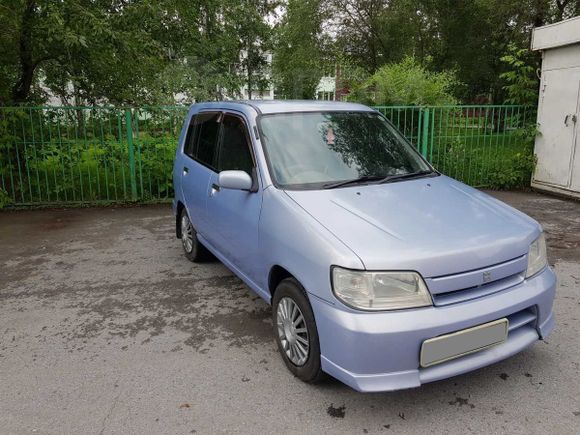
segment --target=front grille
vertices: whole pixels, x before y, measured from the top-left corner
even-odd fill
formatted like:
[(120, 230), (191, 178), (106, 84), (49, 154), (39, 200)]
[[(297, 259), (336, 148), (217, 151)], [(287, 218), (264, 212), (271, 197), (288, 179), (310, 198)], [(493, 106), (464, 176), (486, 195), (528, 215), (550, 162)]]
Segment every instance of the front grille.
[(525, 273), (527, 266), (527, 256), (523, 255), (514, 259), (480, 269), (468, 271), (450, 275), (434, 277), (426, 279), (427, 285), (432, 295), (435, 306), (444, 306), (467, 301), (486, 296), (506, 290), (523, 282), (525, 278)]
[(506, 290), (524, 281), (524, 273), (519, 273), (492, 282), (487, 284), (444, 293), (436, 294), (432, 295), (434, 304), (437, 306), (443, 306), (466, 301), (490, 295), (502, 291)]

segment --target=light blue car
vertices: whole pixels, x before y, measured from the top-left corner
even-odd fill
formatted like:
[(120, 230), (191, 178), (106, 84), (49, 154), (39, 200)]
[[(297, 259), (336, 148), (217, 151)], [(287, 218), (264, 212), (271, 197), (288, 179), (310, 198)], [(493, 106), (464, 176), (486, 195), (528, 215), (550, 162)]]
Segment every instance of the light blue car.
[(507, 358), (549, 335), (554, 326), (553, 303), (557, 278), (547, 264), (545, 239), (540, 225), (528, 216), (481, 192), (445, 176), (433, 169), (381, 114), (360, 104), (306, 101), (251, 101), (193, 104), (181, 131), (174, 168), (176, 230), (188, 259), (199, 262), (211, 252), (267, 302), (272, 304), (274, 333), (281, 355), (290, 371), (303, 381), (314, 382), (329, 374), (357, 390), (366, 392), (405, 389), (470, 371)]

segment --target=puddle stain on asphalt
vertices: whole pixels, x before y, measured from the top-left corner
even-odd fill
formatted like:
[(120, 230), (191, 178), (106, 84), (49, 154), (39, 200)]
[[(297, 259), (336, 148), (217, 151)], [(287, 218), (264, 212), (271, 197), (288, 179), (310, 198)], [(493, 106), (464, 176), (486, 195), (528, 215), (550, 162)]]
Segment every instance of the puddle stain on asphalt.
[(332, 404), (327, 408), (327, 414), (332, 417), (335, 418), (344, 418), (345, 416), (345, 412), (346, 408), (344, 404), (338, 407), (334, 407), (334, 403), (330, 403)]
[[(185, 288), (183, 280), (175, 280), (153, 289), (137, 289), (132, 286), (126, 286), (111, 294), (110, 289), (103, 290), (102, 298), (93, 290), (88, 302), (80, 294), (67, 304), (67, 308), (78, 309), (77, 324), (75, 328), (66, 332), (67, 338), (80, 339), (92, 338), (106, 334), (122, 338), (134, 338), (141, 333), (145, 333), (149, 336), (139, 342), (146, 345), (154, 338), (163, 334), (170, 328), (186, 334), (183, 344), (203, 353), (210, 351), (208, 344), (220, 338), (230, 346), (238, 347), (272, 341), (271, 308), (261, 300), (252, 300), (249, 289), (235, 276), (211, 278), (207, 280), (189, 281), (189, 288)], [(172, 351), (180, 351), (180, 346), (173, 346)]]
[(455, 406), (456, 405), (459, 407), (467, 406), (474, 410), (475, 406), (476, 405), (469, 403), (469, 400), (464, 398), (458, 397), (454, 397), (456, 398), (452, 401), (448, 401), (449, 405)]

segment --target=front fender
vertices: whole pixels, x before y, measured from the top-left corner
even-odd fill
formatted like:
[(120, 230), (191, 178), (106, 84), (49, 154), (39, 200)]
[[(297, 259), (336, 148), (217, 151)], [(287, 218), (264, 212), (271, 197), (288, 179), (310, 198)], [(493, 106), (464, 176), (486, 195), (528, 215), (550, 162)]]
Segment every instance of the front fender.
[(289, 272), (303, 285), (307, 292), (330, 303), (334, 303), (330, 281), (330, 265), (340, 265), (344, 267), (355, 269), (363, 269), (364, 265), (358, 256), (347, 246), (310, 215), (284, 192), (271, 186), (264, 190), (264, 195), (259, 228), (259, 239), (260, 249), (264, 256), (264, 270), (260, 275), (263, 280), (259, 285), (264, 289), (268, 289), (268, 278), (271, 268), (276, 265), (283, 267)]

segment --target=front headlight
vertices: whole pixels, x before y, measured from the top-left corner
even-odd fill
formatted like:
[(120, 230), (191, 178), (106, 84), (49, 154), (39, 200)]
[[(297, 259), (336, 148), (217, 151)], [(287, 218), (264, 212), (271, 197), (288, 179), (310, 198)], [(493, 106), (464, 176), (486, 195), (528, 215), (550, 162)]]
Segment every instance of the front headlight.
[(547, 264), (547, 260), (546, 243), (544, 233), (542, 233), (530, 246), (528, 254), (528, 264), (526, 274), (526, 278), (530, 277), (541, 271)]
[(332, 284), (335, 295), (346, 304), (354, 308), (366, 310), (391, 310), (431, 306), (432, 302), (431, 297), (423, 280), (417, 272), (375, 272), (350, 270), (337, 267), (332, 267)]

